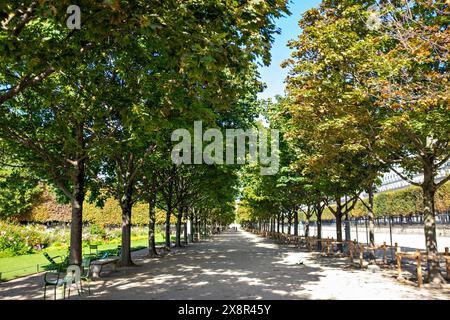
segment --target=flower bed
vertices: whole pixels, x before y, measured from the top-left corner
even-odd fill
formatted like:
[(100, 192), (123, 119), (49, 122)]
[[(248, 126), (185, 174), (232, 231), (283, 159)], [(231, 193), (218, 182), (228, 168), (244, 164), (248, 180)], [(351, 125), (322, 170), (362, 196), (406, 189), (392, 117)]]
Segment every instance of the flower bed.
[(52, 239), (46, 231), (45, 226), (36, 225), (20, 226), (22, 225), (0, 222), (0, 257), (4, 257), (27, 254), (41, 249), (49, 245)]
[[(37, 224), (30, 224), (25, 226), (13, 223), (8, 223), (0, 221), (0, 257), (10, 257), (38, 252), (45, 248), (50, 247), (57, 249), (68, 249), (70, 240), (70, 229), (66, 227), (56, 227), (46, 228), (45, 226)], [(102, 228), (96, 224), (92, 224), (84, 228), (83, 233), (83, 246), (87, 246), (91, 244), (120, 244), (121, 240), (121, 228), (110, 229)], [(144, 227), (133, 227), (131, 237), (133, 241), (144, 239), (148, 238), (148, 228)]]

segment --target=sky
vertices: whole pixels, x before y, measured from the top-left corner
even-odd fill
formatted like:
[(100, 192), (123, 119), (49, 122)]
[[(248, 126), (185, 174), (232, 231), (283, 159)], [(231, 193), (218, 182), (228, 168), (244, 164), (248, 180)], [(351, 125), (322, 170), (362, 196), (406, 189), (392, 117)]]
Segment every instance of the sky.
[(297, 38), (301, 31), (298, 22), (305, 11), (311, 8), (316, 7), (321, 3), (321, 0), (290, 0), (289, 5), (289, 9), (292, 15), (281, 18), (276, 21), (277, 27), (281, 29), (281, 34), (275, 35), (275, 40), (271, 50), (272, 58), (271, 65), (267, 67), (259, 67), (259, 71), (261, 76), (261, 80), (268, 86), (264, 91), (257, 96), (261, 99), (273, 98), (277, 95), (283, 95), (285, 87), (284, 81), (289, 70), (281, 68), (280, 64), (286, 59), (290, 57), (291, 51), (287, 46), (288, 41)]

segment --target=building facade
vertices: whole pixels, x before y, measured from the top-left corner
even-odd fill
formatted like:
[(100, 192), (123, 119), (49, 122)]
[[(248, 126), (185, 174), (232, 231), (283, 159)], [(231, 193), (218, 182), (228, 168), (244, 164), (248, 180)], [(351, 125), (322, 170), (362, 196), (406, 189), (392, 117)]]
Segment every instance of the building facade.
[[(388, 191), (401, 189), (410, 186), (411, 184), (400, 177), (400, 176), (392, 170), (382, 175), (381, 180), (381, 185), (377, 189), (377, 193)], [(439, 169), (436, 177), (436, 181), (439, 181), (450, 174), (450, 159)], [(412, 181), (419, 183), (423, 182), (423, 174), (417, 174), (413, 176)], [(395, 169), (400, 173), (404, 172), (402, 168), (399, 167)]]

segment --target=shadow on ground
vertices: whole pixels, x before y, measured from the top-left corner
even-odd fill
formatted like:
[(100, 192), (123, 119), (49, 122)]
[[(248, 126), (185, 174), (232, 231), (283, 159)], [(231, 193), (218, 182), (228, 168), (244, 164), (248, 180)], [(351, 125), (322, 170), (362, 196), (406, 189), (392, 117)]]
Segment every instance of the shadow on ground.
[(96, 286), (97, 295), (92, 298), (114, 298), (119, 295), (126, 299), (287, 299), (307, 299), (311, 297), (306, 290), (302, 290), (303, 284), (320, 280), (319, 267), (310, 267), (303, 257), (291, 252), (289, 248), (281, 248), (268, 240), (251, 236), (244, 233), (226, 233), (207, 242), (196, 244), (160, 259), (148, 259), (142, 258), (136, 261), (141, 265), (133, 270), (124, 271), (133, 273), (119, 275)]
[[(243, 231), (223, 233), (208, 240), (193, 244), (181, 249), (175, 249), (159, 258), (146, 257), (146, 250), (133, 253), (136, 267), (122, 268), (115, 272), (106, 272), (101, 280), (91, 283), (91, 295), (81, 297), (81, 299), (181, 299), (190, 300), (199, 299), (236, 300), (281, 299), (410, 299), (416, 298), (429, 299), (448, 299), (449, 295), (414, 288), (398, 284), (388, 277), (349, 267), (350, 263), (347, 258), (326, 258), (315, 252), (311, 253), (294, 247), (279, 245), (270, 240)], [(0, 284), (0, 299), (43, 299), (43, 273)], [(73, 299), (80, 299), (77, 295)]]

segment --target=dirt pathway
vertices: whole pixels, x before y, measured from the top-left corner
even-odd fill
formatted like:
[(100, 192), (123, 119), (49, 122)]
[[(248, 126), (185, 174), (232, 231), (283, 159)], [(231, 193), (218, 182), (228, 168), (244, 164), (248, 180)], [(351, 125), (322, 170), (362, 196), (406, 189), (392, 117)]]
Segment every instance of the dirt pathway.
[[(261, 299), (450, 299), (449, 290), (418, 289), (412, 286), (400, 284), (387, 273), (364, 271), (346, 268), (348, 259), (324, 258), (316, 253), (310, 253), (291, 247), (277, 245), (270, 240), (264, 239), (243, 231), (225, 233), (203, 242), (194, 244), (160, 258), (154, 259), (143, 256), (143, 251), (135, 256), (136, 267), (124, 269), (108, 274), (101, 280), (91, 283), (92, 295), (85, 299)], [(0, 299), (42, 299), (42, 274), (0, 284)]]

